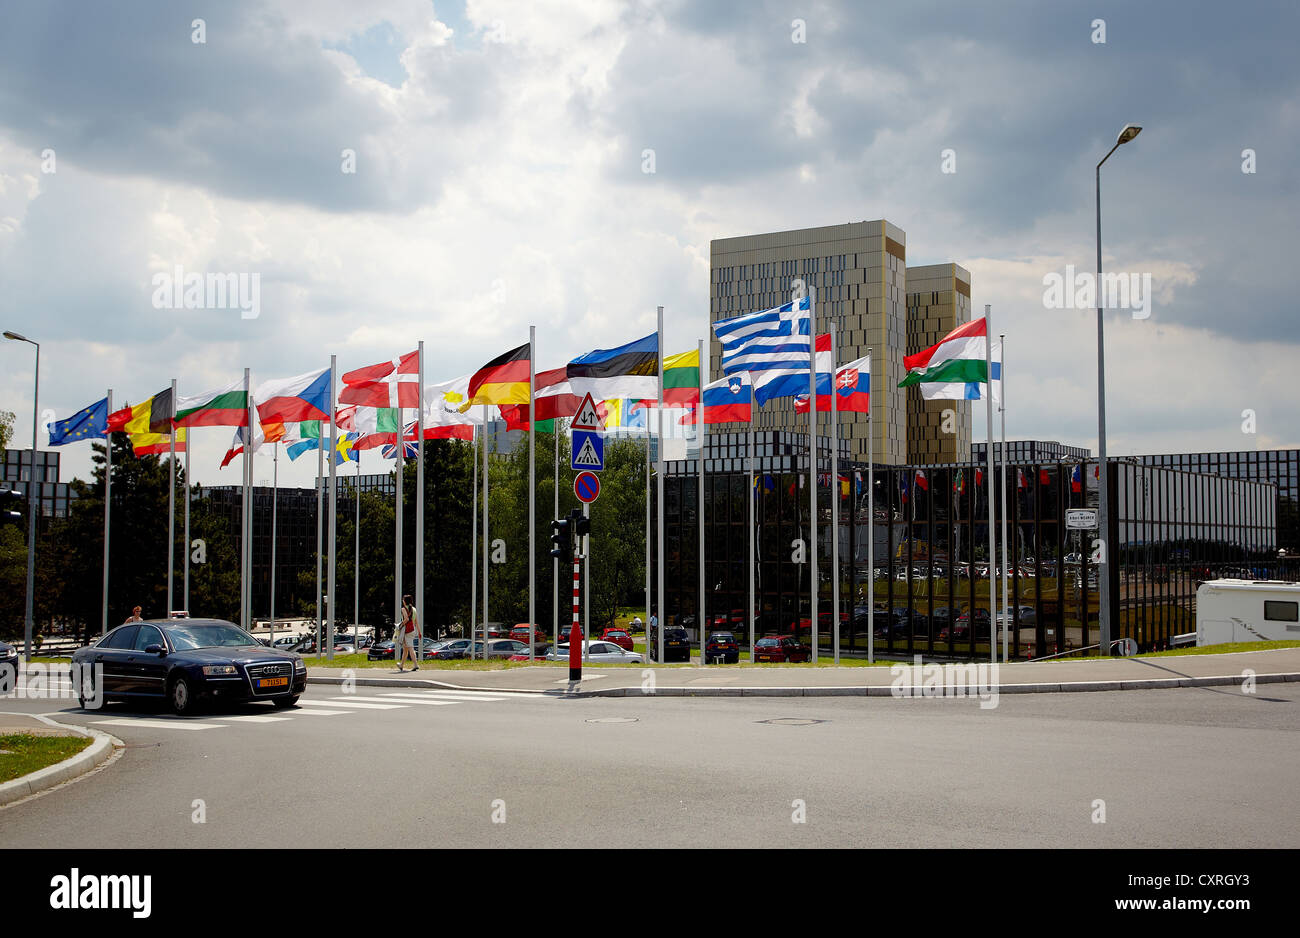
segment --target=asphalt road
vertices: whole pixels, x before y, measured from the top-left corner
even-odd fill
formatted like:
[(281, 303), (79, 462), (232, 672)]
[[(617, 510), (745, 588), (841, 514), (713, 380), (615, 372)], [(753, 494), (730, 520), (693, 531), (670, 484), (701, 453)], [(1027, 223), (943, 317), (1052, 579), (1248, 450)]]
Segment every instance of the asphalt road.
[[(370, 688), (351, 698), (330, 687), (312, 687), (298, 710), (281, 712), (262, 705), (185, 721), (117, 705), (90, 715), (58, 701), (0, 699), (0, 710), (47, 713), (63, 721), (105, 729), (128, 744), (122, 757), (99, 773), (0, 812), (0, 842), (12, 847), (659, 847), (722, 846), (891, 847), (1300, 847), (1294, 791), (1300, 772), (1300, 686), (1264, 685), (1255, 696), (1220, 688), (1048, 695), (1004, 695), (995, 709), (982, 710), (977, 700), (861, 698), (555, 698), (452, 696)], [(1105, 801), (1105, 823), (1094, 823), (1097, 799)], [(764, 722), (783, 719), (825, 721), (795, 725)], [(204, 823), (194, 823), (196, 799), (203, 803)]]

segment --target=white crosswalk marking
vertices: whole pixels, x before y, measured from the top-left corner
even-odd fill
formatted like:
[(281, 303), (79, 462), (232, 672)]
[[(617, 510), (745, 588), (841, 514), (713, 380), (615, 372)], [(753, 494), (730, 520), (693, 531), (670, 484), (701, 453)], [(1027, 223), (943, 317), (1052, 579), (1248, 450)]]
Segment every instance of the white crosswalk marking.
[(298, 706), (323, 707), (332, 707), (336, 706), (364, 710), (379, 710), (398, 709), (404, 707), (404, 704), (392, 704), (361, 702), (346, 702), (342, 699), (337, 699), (330, 701), (323, 701), (299, 699)]
[(326, 716), (334, 716), (351, 714), (357, 712), (350, 710), (338, 710), (314, 708), (316, 709), (301, 709), (294, 711), (295, 715)]
[(337, 700), (375, 702), (390, 704), (439, 706), (452, 705), (461, 701), (443, 700), (444, 701), (412, 697), (387, 696), (383, 697), (358, 696), (351, 696), (344, 698), (333, 698)]
[(488, 692), (436, 690), (426, 691), (397, 691), (385, 692), (386, 696), (419, 697), (433, 697), (461, 701), (470, 701), (501, 700), (514, 698), (539, 699), (544, 695), (517, 692), (497, 691)]
[(286, 722), (292, 718), (281, 716), (251, 715), (236, 715), (233, 716), (214, 717), (224, 721), (236, 722), (259, 723)]
[(88, 721), (98, 725), (105, 725), (162, 729), (203, 730), (217, 728), (223, 728), (223, 724), (199, 722), (184, 720), (118, 719), (113, 720)]

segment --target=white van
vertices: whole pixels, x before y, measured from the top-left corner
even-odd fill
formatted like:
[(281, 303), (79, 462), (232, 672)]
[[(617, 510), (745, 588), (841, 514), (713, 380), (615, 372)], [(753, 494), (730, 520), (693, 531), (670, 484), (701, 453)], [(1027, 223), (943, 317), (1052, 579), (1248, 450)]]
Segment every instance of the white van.
[(1249, 642), (1267, 640), (1300, 640), (1300, 584), (1282, 581), (1257, 581), (1238, 579), (1220, 579), (1203, 583), (1197, 591), (1197, 646), (1231, 642)]

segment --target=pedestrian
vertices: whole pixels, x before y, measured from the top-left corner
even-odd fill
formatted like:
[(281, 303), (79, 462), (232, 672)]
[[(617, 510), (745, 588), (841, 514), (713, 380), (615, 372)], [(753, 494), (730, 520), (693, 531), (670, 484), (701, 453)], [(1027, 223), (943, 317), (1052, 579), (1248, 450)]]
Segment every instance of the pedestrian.
[(402, 620), (399, 626), (397, 639), (399, 651), (399, 672), (405, 670), (403, 666), (408, 652), (411, 656), (414, 671), (419, 669), (416, 648), (420, 633), (418, 626), (416, 611), (413, 605), (411, 595), (403, 595), (402, 608)]
[(125, 620), (125, 623), (134, 623), (143, 621), (141, 614), (142, 610), (141, 606), (137, 605), (133, 607), (132, 615)]
[(643, 628), (643, 623), (639, 615), (635, 615), (631, 621), (631, 629), (634, 631), (639, 631)]

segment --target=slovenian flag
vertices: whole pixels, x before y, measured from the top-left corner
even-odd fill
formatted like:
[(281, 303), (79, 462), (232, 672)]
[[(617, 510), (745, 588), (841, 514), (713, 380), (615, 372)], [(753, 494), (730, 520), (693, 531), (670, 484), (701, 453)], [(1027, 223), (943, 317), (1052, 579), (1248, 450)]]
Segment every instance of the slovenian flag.
[[(715, 381), (705, 387), (703, 398), (704, 424), (711, 424), (741, 422), (746, 424), (752, 420), (752, 384), (749, 372), (743, 372)], [(685, 426), (696, 423), (696, 407), (691, 405), (689, 411), (679, 422)]]

